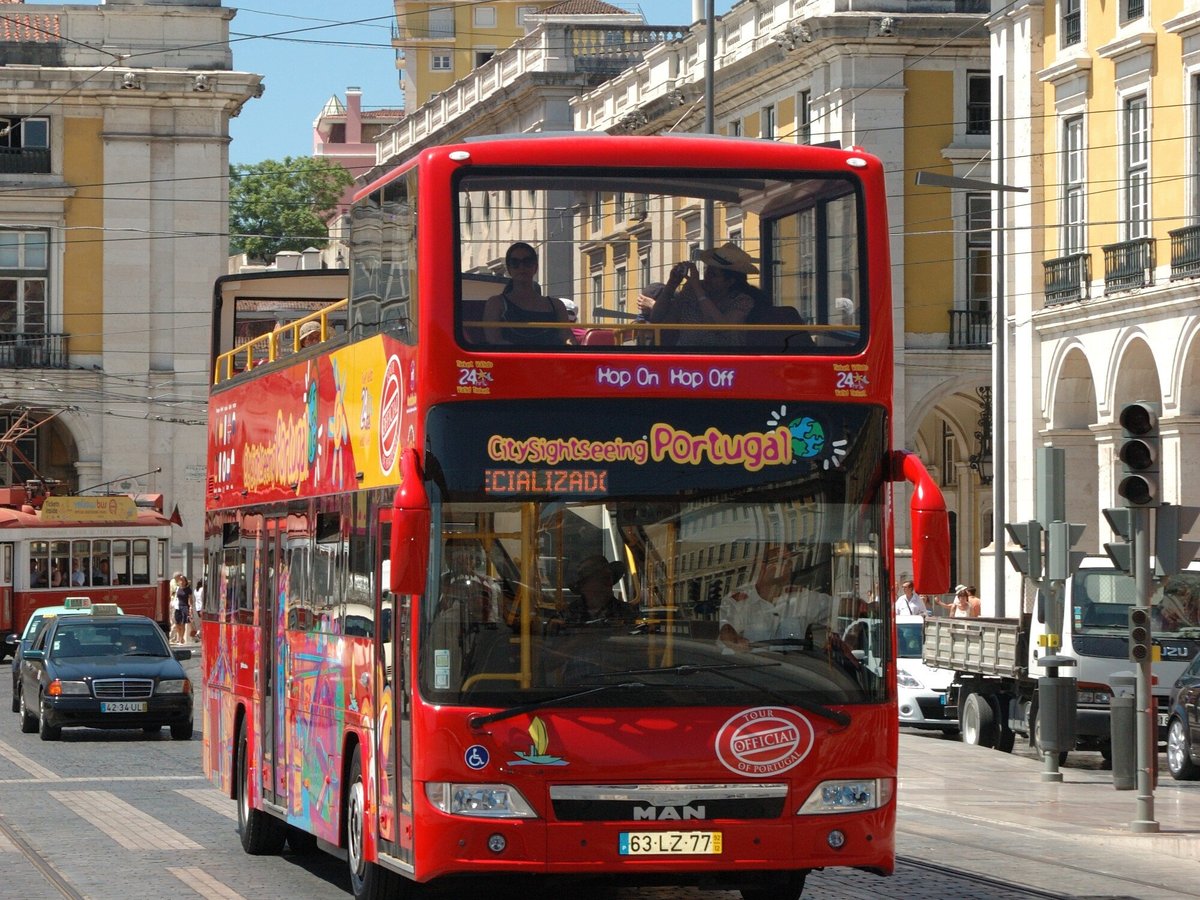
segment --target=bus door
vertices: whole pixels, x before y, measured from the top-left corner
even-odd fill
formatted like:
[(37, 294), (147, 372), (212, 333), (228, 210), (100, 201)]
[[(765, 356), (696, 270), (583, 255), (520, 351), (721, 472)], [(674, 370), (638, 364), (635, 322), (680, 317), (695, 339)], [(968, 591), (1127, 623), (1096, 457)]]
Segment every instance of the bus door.
[(264, 522), (263, 534), (259, 615), (261, 682), (261, 720), (260, 727), (263, 773), (270, 773), (263, 786), (265, 800), (278, 806), (286, 806), (286, 790), (287, 730), (284, 726), (287, 678), (283, 676), (282, 657), (286, 648), (285, 633), (281, 625), (282, 605), (280, 601), (280, 544), (286, 533), (286, 519), (269, 519)]
[(410, 597), (393, 595), (390, 590), (390, 563), (391, 507), (383, 507), (376, 513), (374, 538), (375, 556), (376, 649), (378, 694), (377, 698), (379, 745), (377, 757), (379, 796), (379, 835), (383, 852), (409, 865), (413, 865), (411, 738), (411, 688), (408, 677), (409, 651), (408, 636)]

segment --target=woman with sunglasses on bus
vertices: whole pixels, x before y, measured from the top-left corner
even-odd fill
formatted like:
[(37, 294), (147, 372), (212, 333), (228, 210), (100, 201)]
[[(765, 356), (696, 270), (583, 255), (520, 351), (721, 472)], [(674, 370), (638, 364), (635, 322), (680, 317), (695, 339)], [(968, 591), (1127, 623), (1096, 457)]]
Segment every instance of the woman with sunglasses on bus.
[(486, 330), (488, 341), (493, 344), (563, 346), (570, 336), (569, 328), (519, 328), (519, 323), (562, 323), (569, 326), (570, 318), (565, 305), (557, 298), (543, 295), (536, 279), (538, 268), (538, 257), (534, 247), (524, 242), (516, 242), (508, 248), (505, 258), (509, 279), (502, 292), (489, 298), (484, 308), (484, 320), (489, 323), (503, 322), (512, 323), (512, 327), (499, 327), (489, 324)]

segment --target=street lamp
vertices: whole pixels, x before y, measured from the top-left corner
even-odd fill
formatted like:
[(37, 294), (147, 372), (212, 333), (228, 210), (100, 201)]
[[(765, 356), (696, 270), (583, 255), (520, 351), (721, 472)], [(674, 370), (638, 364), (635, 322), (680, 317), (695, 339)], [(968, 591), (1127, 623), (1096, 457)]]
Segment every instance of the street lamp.
[[(992, 438), (991, 442), (993, 515), (994, 577), (995, 614), (998, 618), (1005, 616), (1005, 561), (1001, 546), (1005, 532), (1006, 486), (1007, 469), (1006, 454), (1006, 420), (1007, 416), (1005, 351), (1007, 346), (1005, 296), (1005, 252), (1006, 215), (1005, 192), (1029, 192), (1027, 188), (923, 171), (917, 171), (915, 184), (962, 190), (995, 193), (997, 203), (997, 223), (993, 230), (996, 265), (996, 297), (993, 303), (992, 318)], [(1003, 117), (999, 117), (999, 147), (1004, 148)], [(998, 168), (1003, 172), (1003, 157)]]

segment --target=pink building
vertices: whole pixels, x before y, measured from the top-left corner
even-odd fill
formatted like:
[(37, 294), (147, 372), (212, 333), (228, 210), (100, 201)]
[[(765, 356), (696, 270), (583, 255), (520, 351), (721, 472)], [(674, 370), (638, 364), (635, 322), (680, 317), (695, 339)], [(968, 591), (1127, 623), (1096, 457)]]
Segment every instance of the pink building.
[[(328, 100), (313, 126), (313, 156), (329, 158), (338, 162), (356, 178), (371, 169), (376, 163), (376, 151), (375, 140), (379, 134), (402, 119), (405, 111), (398, 109), (363, 110), (361, 87), (347, 87), (344, 104), (335, 94)], [(335, 216), (339, 217), (348, 210), (354, 189), (350, 187), (343, 197)]]

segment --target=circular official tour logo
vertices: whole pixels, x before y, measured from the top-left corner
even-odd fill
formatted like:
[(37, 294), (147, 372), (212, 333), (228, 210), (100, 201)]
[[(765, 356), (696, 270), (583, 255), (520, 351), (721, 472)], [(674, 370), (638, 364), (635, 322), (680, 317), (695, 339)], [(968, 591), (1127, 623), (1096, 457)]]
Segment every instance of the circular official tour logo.
[(810, 752), (814, 743), (814, 729), (807, 718), (789, 709), (780, 707), (759, 707), (743, 711), (729, 718), (717, 733), (715, 744), (716, 755), (724, 766), (735, 773), (748, 777), (767, 777), (790, 770), (801, 762)]
[(380, 406), (378, 420), (379, 438), (380, 468), (384, 474), (390, 474), (395, 464), (400, 440), (403, 391), (401, 366), (398, 357), (392, 355), (387, 362), (380, 393)]

